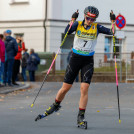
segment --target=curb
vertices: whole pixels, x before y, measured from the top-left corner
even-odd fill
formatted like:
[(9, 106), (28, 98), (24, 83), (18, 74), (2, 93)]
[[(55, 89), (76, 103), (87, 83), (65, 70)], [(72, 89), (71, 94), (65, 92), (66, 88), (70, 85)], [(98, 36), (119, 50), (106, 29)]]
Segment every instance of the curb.
[(0, 94), (6, 94), (16, 91), (29, 88), (30, 87), (30, 83), (25, 83), (24, 85), (20, 87), (16, 87), (15, 89), (15, 87), (12, 89), (8, 89), (1, 91), (0, 90)]

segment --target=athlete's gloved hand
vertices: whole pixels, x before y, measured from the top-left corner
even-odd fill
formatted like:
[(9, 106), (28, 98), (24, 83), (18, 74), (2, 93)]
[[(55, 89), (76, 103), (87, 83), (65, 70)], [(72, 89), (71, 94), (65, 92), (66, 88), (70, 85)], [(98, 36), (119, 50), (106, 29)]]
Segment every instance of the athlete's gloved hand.
[(115, 23), (116, 17), (112, 10), (111, 9), (110, 15), (110, 19), (113, 23), (114, 21)]
[[(112, 10), (111, 9), (110, 15), (110, 19), (112, 23), (111, 28), (111, 33), (112, 35), (115, 34), (116, 30), (115, 23), (116, 17)], [(113, 30), (112, 26), (113, 27), (114, 25), (114, 32)]]
[(79, 14), (78, 10), (72, 15), (72, 19), (76, 19), (75, 20), (78, 18)]
[(75, 22), (79, 15), (78, 9), (75, 13), (73, 13), (71, 21), (68, 23), (71, 24), (72, 20), (74, 23), (74, 20)]

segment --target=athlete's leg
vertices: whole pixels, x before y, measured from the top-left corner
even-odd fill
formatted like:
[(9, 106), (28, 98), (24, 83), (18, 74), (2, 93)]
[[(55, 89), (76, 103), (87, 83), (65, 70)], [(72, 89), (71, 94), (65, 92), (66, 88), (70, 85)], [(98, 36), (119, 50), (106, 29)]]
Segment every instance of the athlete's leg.
[(61, 88), (58, 92), (56, 96), (56, 100), (57, 100), (61, 102), (64, 98), (66, 94), (70, 89), (72, 86), (72, 84), (68, 84), (64, 82), (63, 83), (63, 84)]
[(78, 127), (83, 127), (81, 128), (87, 129), (87, 121), (85, 121), (85, 112), (88, 100), (88, 92), (89, 84), (87, 83), (81, 83), (81, 85), (80, 89), (81, 93), (79, 105), (79, 110), (77, 118), (77, 121)]
[[(79, 56), (75, 55), (72, 55), (69, 63), (67, 67), (64, 79), (64, 81), (62, 86), (58, 92), (56, 96), (55, 101), (45, 112), (45, 115), (43, 117), (51, 114), (54, 112), (58, 111), (59, 110), (61, 106), (60, 105), (61, 102), (64, 98), (66, 94), (70, 89), (71, 88), (74, 81), (79, 71), (81, 63), (80, 65), (80, 63)], [(42, 116), (43, 115), (38, 115), (36, 119), (34, 120), (36, 121), (42, 118)]]
[(82, 127), (87, 128), (87, 122), (85, 120), (85, 112), (88, 100), (88, 91), (90, 84), (93, 73), (94, 67), (93, 57), (88, 57), (84, 58), (81, 70), (81, 85), (80, 89), (81, 93), (79, 105), (79, 110), (78, 114), (77, 119), (78, 126)]
[(88, 91), (91, 81), (94, 69), (94, 64), (93, 57), (86, 57), (84, 61), (83, 59), (83, 65), (81, 69), (81, 85), (80, 89), (81, 91), (81, 95), (80, 99), (79, 108), (84, 109), (86, 109), (87, 104), (88, 100)]
[(58, 92), (56, 96), (56, 100), (61, 102), (64, 98), (66, 94), (70, 89), (71, 88), (73, 83), (75, 79), (78, 74), (79, 71), (81, 67), (81, 64), (79, 55), (73, 53), (71, 57), (68, 65), (66, 71), (63, 84), (61, 88)]
[(87, 83), (81, 83), (80, 91), (81, 93), (79, 105), (79, 108), (84, 109), (86, 109), (87, 104), (88, 100), (88, 94), (89, 84)]
[(63, 83), (62, 87), (61, 88), (58, 92), (56, 96), (55, 102), (46, 110), (45, 114), (48, 115), (54, 112), (54, 111), (58, 111), (59, 110), (61, 106), (60, 105), (61, 102), (64, 98), (67, 92), (68, 92), (72, 85), (71, 84)]
[(66, 94), (70, 89), (72, 85), (73, 84), (68, 84), (64, 82), (61, 88), (58, 92), (56, 96), (55, 102), (50, 106), (48, 107), (50, 108), (46, 109), (45, 113), (41, 115), (40, 114), (36, 117), (35, 121), (39, 120), (45, 117), (46, 116), (47, 116), (53, 113), (54, 112), (58, 111), (59, 110), (61, 106), (60, 105), (61, 102), (64, 98)]

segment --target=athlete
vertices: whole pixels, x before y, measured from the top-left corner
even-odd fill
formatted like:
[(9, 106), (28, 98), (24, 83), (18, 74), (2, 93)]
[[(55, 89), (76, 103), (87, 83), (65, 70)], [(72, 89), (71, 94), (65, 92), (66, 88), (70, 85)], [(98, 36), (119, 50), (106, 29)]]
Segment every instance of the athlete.
[[(84, 13), (84, 20), (82, 21), (75, 21), (70, 30), (68, 34), (75, 32), (74, 42), (72, 50), (73, 52), (68, 65), (66, 71), (63, 84), (61, 88), (58, 92), (55, 99), (55, 102), (46, 110), (44, 115), (38, 115), (36, 119), (34, 120), (36, 121), (60, 109), (60, 104), (63, 100), (66, 94), (70, 89), (79, 71), (81, 71), (81, 81), (80, 90), (81, 94), (79, 104), (79, 110), (77, 120), (78, 127), (82, 127), (86, 129), (87, 127), (87, 123), (84, 116), (88, 100), (88, 91), (91, 81), (94, 70), (94, 58), (93, 56), (95, 52), (95, 47), (97, 42), (97, 38), (100, 32), (101, 33), (111, 35), (112, 35), (111, 30), (99, 24), (95, 23), (96, 19), (99, 15), (99, 12), (97, 8), (92, 6), (89, 6), (85, 8)], [(72, 16), (72, 20), (67, 26), (65, 30), (65, 34), (67, 32), (70, 25), (72, 21), (76, 20), (78, 16), (78, 12), (75, 12)]]

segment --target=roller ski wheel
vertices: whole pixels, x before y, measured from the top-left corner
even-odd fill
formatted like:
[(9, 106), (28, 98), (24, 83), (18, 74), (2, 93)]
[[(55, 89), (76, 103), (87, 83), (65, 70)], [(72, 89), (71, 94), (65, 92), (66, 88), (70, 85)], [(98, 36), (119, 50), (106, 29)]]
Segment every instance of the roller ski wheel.
[(35, 121), (37, 121), (45, 117), (45, 115), (41, 115), (39, 114), (35, 119)]
[(78, 128), (87, 129), (87, 121), (85, 121), (84, 114), (78, 114), (77, 120), (77, 124)]
[(78, 128), (87, 129), (87, 121), (85, 121), (78, 123), (77, 126)]

